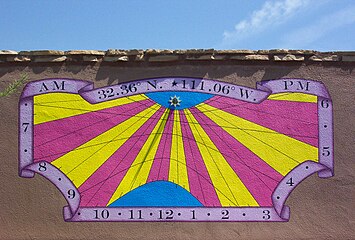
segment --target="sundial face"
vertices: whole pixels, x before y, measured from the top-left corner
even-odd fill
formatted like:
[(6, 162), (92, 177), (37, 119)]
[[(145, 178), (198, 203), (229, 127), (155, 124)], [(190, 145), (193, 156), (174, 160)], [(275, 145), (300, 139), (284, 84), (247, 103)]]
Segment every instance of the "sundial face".
[(48, 179), (62, 192), (69, 204), (64, 209), (65, 221), (289, 221), (289, 209), (284, 203), (294, 188), (304, 179), (317, 172), (320, 177), (329, 177), (333, 175), (332, 101), (324, 85), (320, 82), (301, 79), (283, 79), (259, 82), (255, 89), (207, 79), (187, 78), (156, 78), (136, 81), (95, 89), (91, 82), (67, 79), (45, 79), (29, 83), (25, 88), (20, 99), (19, 143), (20, 173), (21, 177), (31, 177), (36, 173)]

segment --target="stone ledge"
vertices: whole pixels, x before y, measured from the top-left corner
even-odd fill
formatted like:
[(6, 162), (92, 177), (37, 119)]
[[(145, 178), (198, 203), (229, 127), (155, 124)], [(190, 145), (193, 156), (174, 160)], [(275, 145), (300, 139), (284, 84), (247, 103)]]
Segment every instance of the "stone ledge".
[(33, 62), (39, 62), (43, 63), (48, 62), (62, 62), (66, 61), (67, 57), (65, 56), (40, 56), (42, 57), (38, 57), (34, 58)]
[(65, 55), (92, 55), (103, 56), (105, 55), (105, 51), (93, 50), (72, 50), (68, 51), (65, 51)]
[(340, 56), (337, 55), (332, 53), (333, 54), (326, 54), (318, 53), (314, 55), (309, 58), (310, 61), (320, 62), (322, 61), (326, 62), (330, 62), (339, 61), (340, 60)]
[(19, 55), (28, 56), (56, 56), (60, 55), (61, 56), (65, 55), (65, 53), (64, 51), (50, 50), (38, 50), (34, 51), (21, 51), (20, 50)]
[(10, 50), (0, 50), (0, 55), (17, 55), (18, 53), (18, 52)]
[(176, 50), (160, 49), (149, 49), (145, 50), (137, 49), (126, 50), (120, 49), (108, 49), (107, 51), (93, 50), (74, 50), (66, 51), (48, 50), (22, 51), (18, 52), (10, 50), (0, 50), (0, 63), (31, 62), (37, 63), (66, 62), (81, 62), (86, 63), (109, 62), (113, 63), (134, 62), (152, 62), (152, 63), (181, 61), (231, 61), (235, 60), (240, 61), (260, 61), (283, 62), (304, 62), (309, 64), (319, 62), (355, 62), (355, 51), (336, 51), (322, 52), (311, 50), (292, 50), (282, 49), (260, 50), (233, 50), (197, 49)]
[(285, 55), (275, 55), (274, 58), (275, 61), (304, 61), (304, 56), (299, 55), (287, 54)]

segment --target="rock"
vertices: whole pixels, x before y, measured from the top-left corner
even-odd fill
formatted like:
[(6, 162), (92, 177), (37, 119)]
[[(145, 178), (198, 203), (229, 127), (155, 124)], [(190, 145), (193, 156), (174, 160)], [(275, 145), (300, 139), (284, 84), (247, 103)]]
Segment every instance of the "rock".
[(271, 49), (270, 51), (269, 49), (269, 54), (288, 54), (289, 52), (289, 50), (287, 49)]
[(288, 54), (284, 55), (275, 55), (274, 58), (275, 61), (304, 61), (304, 56), (295, 55), (291, 54)]
[(269, 56), (267, 55), (251, 54), (253, 55), (246, 55), (244, 59), (247, 60), (252, 60), (263, 61), (267, 61), (269, 60)]
[(130, 56), (139, 55), (144, 55), (144, 51), (139, 49), (134, 49), (126, 51), (126, 55)]
[(109, 62), (116, 62), (121, 61), (125, 62), (129, 61), (129, 57), (127, 56), (105, 56), (104, 59), (104, 61)]
[(38, 56), (34, 58), (34, 62), (61, 62), (66, 61), (67, 57), (65, 56), (59, 56), (61, 57), (53, 56), (49, 56), (41, 57), (43, 56)]
[(54, 55), (56, 56), (61, 55), (61, 56), (65, 55), (65, 53), (64, 51), (50, 50), (38, 50), (34, 51), (21, 51), (20, 50), (19, 55), (30, 56), (47, 56)]
[(146, 55), (158, 55), (167, 54), (171, 54), (174, 52), (171, 50), (167, 50), (151, 49), (147, 49), (145, 52)]
[(184, 53), (189, 54), (194, 54), (201, 55), (208, 54), (212, 54), (216, 51), (213, 49), (189, 49)]
[(94, 55), (101, 56), (105, 55), (105, 52), (104, 51), (90, 50), (73, 50), (69, 51), (66, 51), (65, 54), (68, 55)]
[(317, 53), (317, 51), (311, 50), (289, 50), (289, 53), (297, 55), (313, 55)]
[(336, 55), (324, 55), (316, 54), (318, 55), (314, 55), (309, 58), (310, 61), (318, 61), (316, 62), (325, 61), (338, 61), (339, 59), (340, 58)]
[(17, 56), (11, 56), (6, 58), (6, 61), (9, 62), (30, 62), (31, 60), (31, 58), (25, 56), (21, 56), (15, 55)]
[(126, 52), (128, 51), (116, 49), (110, 49), (106, 51), (105, 55), (107, 56), (122, 55), (126, 55)]
[(241, 54), (255, 54), (256, 52), (257, 51), (249, 50), (219, 50), (215, 51), (215, 54), (224, 54), (228, 55)]
[(10, 50), (0, 50), (0, 55), (17, 55), (18, 53), (18, 52)]
[(185, 58), (188, 60), (213, 60), (214, 58), (212, 54), (205, 54), (203, 55), (189, 55)]

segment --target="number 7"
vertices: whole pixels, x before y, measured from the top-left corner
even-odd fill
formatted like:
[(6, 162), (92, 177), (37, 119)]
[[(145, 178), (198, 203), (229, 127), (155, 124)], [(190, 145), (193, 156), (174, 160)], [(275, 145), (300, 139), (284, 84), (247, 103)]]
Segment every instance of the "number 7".
[(22, 123), (22, 126), (24, 126), (24, 132), (28, 132), (27, 131), (29, 124), (30, 123)]

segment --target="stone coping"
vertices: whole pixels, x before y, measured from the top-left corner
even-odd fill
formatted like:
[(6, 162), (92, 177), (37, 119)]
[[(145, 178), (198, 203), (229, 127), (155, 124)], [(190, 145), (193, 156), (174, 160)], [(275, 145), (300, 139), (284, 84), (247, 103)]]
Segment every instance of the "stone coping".
[(171, 50), (147, 49), (148, 50), (134, 49), (128, 50), (114, 49), (110, 49), (106, 51), (94, 50), (72, 50), (68, 51), (46, 50), (24, 51), (17, 52), (10, 50), (0, 50), (0, 63), (25, 62), (45, 63), (56, 62), (146, 62), (156, 62), (193, 61), (221, 61), (225, 60), (234, 61), (254, 61), (291, 62), (355, 62), (355, 51), (338, 51), (322, 52), (311, 50), (291, 50), (283, 49), (261, 50), (225, 50), (203, 49)]

